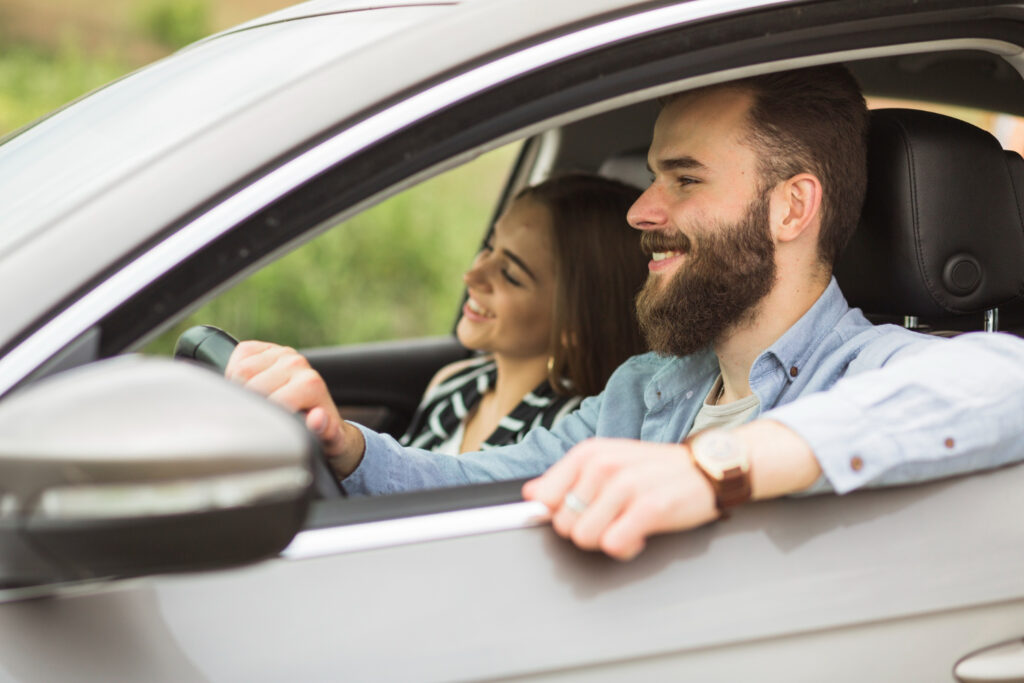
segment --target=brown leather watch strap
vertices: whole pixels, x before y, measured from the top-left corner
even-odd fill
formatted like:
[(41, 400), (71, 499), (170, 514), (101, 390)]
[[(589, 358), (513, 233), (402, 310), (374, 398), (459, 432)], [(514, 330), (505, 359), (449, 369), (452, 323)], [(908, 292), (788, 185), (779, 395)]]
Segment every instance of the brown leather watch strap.
[(749, 466), (735, 466), (722, 469), (720, 478), (717, 473), (706, 468), (695, 451), (694, 443), (701, 433), (689, 435), (682, 443), (687, 449), (690, 457), (694, 464), (711, 485), (715, 495), (717, 508), (724, 513), (728, 509), (749, 501), (752, 495), (752, 490), (749, 470)]
[(722, 510), (739, 505), (748, 501), (752, 494), (749, 473), (736, 466), (725, 471), (722, 479), (717, 486), (712, 482), (715, 487), (717, 507)]

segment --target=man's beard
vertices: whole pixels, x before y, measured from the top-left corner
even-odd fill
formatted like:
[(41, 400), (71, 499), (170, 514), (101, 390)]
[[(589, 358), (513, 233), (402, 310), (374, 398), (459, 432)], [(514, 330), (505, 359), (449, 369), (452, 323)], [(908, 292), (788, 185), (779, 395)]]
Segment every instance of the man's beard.
[(757, 305), (770, 291), (776, 279), (775, 251), (769, 228), (769, 194), (766, 190), (749, 205), (746, 217), (737, 223), (706, 226), (701, 230), (696, 251), (692, 250), (689, 238), (682, 233), (669, 235), (646, 231), (641, 238), (641, 245), (646, 252), (678, 250), (686, 254), (685, 261), (669, 282), (661, 283), (662, 276), (651, 274), (636, 300), (638, 321), (650, 349), (664, 355), (685, 356), (705, 348), (722, 337), (727, 331), (752, 319)]

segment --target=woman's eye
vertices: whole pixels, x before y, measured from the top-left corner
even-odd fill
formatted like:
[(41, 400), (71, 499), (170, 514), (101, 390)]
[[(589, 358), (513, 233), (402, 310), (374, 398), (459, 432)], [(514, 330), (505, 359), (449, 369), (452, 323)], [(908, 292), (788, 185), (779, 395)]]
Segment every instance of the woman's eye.
[(508, 270), (503, 268), (501, 272), (503, 276), (508, 282), (517, 287), (523, 287), (522, 283), (511, 275)]

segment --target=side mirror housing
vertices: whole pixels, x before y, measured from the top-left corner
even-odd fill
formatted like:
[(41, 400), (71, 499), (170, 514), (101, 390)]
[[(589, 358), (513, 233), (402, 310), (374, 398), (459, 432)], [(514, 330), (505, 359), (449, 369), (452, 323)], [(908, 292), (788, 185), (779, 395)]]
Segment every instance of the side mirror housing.
[(88, 579), (207, 569), (250, 562), (278, 554), (302, 526), (310, 499), (315, 442), (302, 425), (284, 410), (204, 369), (183, 362), (130, 356), (99, 362), (42, 380), (0, 400), (0, 588), (34, 586)]

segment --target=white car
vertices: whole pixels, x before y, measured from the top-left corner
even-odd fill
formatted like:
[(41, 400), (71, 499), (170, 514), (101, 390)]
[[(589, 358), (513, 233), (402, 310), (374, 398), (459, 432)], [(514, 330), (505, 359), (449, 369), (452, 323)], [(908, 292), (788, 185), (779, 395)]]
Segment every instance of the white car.
[[(110, 85), (2, 141), (0, 149), (0, 681), (283, 681), (383, 680), (1024, 681), (1024, 467), (1013, 467), (912, 487), (778, 500), (744, 506), (729, 519), (688, 533), (657, 537), (629, 564), (579, 550), (550, 531), (537, 504), (521, 501), (518, 481), (365, 499), (339, 497), (319, 474), (314, 441), (291, 416), (199, 367), (130, 353), (218, 291), (384, 198), (506, 143), (523, 140), (522, 152), (507, 170), (507, 192), (568, 168), (638, 178), (659, 96), (708, 83), (811, 64), (846, 62), (873, 98), (970, 107), (1005, 129), (1024, 113), (1024, 0), (761, 0), (405, 0), (399, 3), (314, 0), (204, 40)], [(1000, 152), (978, 167), (960, 163), (954, 138), (940, 134), (928, 163), (938, 179), (920, 197), (901, 194), (908, 169), (884, 155), (872, 159), (873, 222), (898, 232), (868, 235), (839, 271), (850, 300), (870, 313), (918, 326), (1020, 330), (1020, 303), (975, 293), (970, 267), (1012, 292), (1024, 292), (1024, 230), (1013, 216), (1024, 177), (1020, 155)], [(319, 349), (309, 355), (341, 405), (376, 410), (381, 428), (400, 431), (435, 369), (467, 352), (450, 338)], [(913, 245), (899, 241), (906, 202), (922, 202), (923, 229), (959, 227), (953, 250), (915, 272)], [(913, 283), (946, 267), (945, 290), (922, 302)], [(1001, 198), (977, 209), (974, 182)]]

